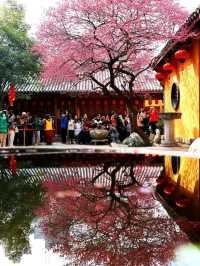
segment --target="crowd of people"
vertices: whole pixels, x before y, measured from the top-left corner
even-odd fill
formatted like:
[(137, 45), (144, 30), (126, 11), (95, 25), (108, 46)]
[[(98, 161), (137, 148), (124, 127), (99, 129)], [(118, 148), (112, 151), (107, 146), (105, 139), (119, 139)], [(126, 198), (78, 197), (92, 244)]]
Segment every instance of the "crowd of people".
[[(105, 116), (98, 114), (92, 119), (88, 119), (87, 113), (80, 117), (76, 115), (72, 116), (68, 111), (62, 113), (60, 120), (60, 127), (58, 130), (60, 133), (62, 143), (66, 144), (67, 143), (71, 144), (75, 143), (82, 144), (91, 144), (91, 137), (90, 130), (97, 129), (103, 129), (108, 131), (107, 138), (109, 143), (113, 142), (120, 143), (131, 134), (131, 124), (129, 116), (124, 116), (115, 112), (112, 113)], [(28, 112), (24, 112), (20, 115), (16, 115), (11, 111), (4, 110), (0, 112), (0, 147), (10, 146), (9, 147), (20, 145), (38, 145), (41, 143), (52, 144), (54, 138), (56, 125), (54, 117), (47, 115), (44, 117), (33, 116)], [(151, 108), (149, 112), (141, 109), (137, 116), (137, 126), (140, 127), (148, 136), (150, 132), (155, 133), (157, 123), (159, 119), (158, 113), (155, 108)]]
[[(10, 146), (9, 147), (20, 145), (38, 145), (41, 143), (52, 144), (54, 138), (56, 125), (54, 117), (47, 115), (43, 118), (37, 116), (33, 116), (28, 112), (24, 112), (20, 115), (16, 115), (11, 111), (4, 110), (0, 112), (0, 147)], [(102, 129), (106, 129), (108, 132), (108, 136), (109, 142), (115, 141), (116, 142), (121, 141), (125, 138), (130, 134), (130, 121), (127, 115), (124, 117), (113, 112), (112, 114), (106, 116), (102, 116), (99, 114), (94, 118), (89, 120), (87, 114), (84, 114), (81, 118), (76, 115), (74, 117), (66, 111), (61, 115), (60, 120), (60, 128), (58, 129), (60, 133), (62, 143), (67, 144), (65, 143), (74, 144), (72, 143), (89, 144), (91, 141), (90, 130), (95, 128)]]
[(10, 146), (9, 147), (20, 145), (33, 145), (33, 144), (37, 145), (42, 142), (46, 141), (49, 145), (51, 142), (51, 138), (53, 134), (53, 120), (50, 115), (46, 115), (43, 119), (37, 116), (33, 117), (29, 112), (24, 112), (20, 115), (16, 115), (11, 111), (4, 110), (0, 112), (0, 147)]
[(143, 130), (149, 137), (150, 133), (155, 134), (156, 134), (156, 130), (158, 127), (159, 115), (157, 110), (155, 107), (151, 107), (151, 108), (146, 110), (143, 108), (138, 112), (137, 117), (137, 126)]
[(93, 129), (103, 129), (108, 131), (108, 135), (107, 137), (109, 142), (118, 142), (122, 141), (129, 135), (131, 130), (130, 125), (130, 120), (128, 116), (123, 117), (123, 116), (113, 112), (110, 115), (102, 116), (99, 114), (92, 119), (88, 119), (87, 114), (84, 114), (80, 119), (76, 114), (73, 118), (69, 113), (63, 113), (61, 117), (61, 137), (62, 143), (69, 143), (90, 144), (91, 142), (91, 136), (90, 131)]

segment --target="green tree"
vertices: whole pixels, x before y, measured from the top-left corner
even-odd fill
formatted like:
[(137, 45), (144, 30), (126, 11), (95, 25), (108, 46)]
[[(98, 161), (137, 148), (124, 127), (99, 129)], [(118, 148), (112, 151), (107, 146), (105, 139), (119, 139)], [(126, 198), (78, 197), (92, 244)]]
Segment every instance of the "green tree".
[(32, 77), (38, 74), (40, 71), (41, 66), (39, 56), (31, 51), (34, 42), (28, 35), (29, 26), (25, 22), (25, 15), (24, 10), (22, 6), (17, 4), (14, 0), (8, 0), (5, 4), (0, 7), (0, 84), (2, 89), (10, 82), (17, 84), (24, 83), (27, 77)]
[(44, 198), (44, 191), (39, 183), (33, 183), (27, 182), (27, 176), (22, 173), (14, 175), (13, 177), (7, 174), (7, 171), (1, 169), (0, 174), (0, 242), (3, 246), (7, 257), (14, 262), (18, 262), (24, 254), (28, 254), (32, 252), (31, 251), (29, 241), (29, 237), (33, 230), (32, 225), (33, 220), (36, 218), (35, 210), (42, 205)]

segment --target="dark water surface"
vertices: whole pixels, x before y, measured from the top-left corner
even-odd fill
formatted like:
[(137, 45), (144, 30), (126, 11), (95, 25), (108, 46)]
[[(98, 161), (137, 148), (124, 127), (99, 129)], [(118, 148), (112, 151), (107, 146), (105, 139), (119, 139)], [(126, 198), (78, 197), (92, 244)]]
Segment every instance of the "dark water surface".
[[(191, 237), (190, 224), (184, 219), (175, 215), (170, 209), (163, 207), (159, 196), (156, 192), (156, 181), (163, 173), (163, 158), (159, 157), (151, 158), (141, 156), (98, 154), (75, 154), (37, 154), (18, 156), (1, 156), (0, 161), (0, 239), (7, 258), (13, 262), (19, 262), (25, 254), (31, 253), (32, 247), (30, 240), (30, 235), (44, 240), (46, 252), (52, 252), (51, 257), (58, 255), (62, 257), (62, 263), (57, 261), (55, 265), (125, 265), (135, 266), (178, 265), (183, 266), (174, 258), (178, 247), (190, 243)], [(43, 265), (50, 265), (50, 261), (44, 261)]]

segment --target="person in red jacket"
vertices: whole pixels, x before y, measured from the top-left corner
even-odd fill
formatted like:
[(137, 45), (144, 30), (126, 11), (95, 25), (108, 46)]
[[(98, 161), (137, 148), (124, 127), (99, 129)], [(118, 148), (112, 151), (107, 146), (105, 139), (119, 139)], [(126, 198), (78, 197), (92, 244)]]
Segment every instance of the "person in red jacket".
[(149, 125), (152, 133), (155, 134), (155, 131), (157, 127), (156, 125), (159, 119), (158, 111), (157, 111), (155, 107), (151, 107), (150, 109), (149, 120)]

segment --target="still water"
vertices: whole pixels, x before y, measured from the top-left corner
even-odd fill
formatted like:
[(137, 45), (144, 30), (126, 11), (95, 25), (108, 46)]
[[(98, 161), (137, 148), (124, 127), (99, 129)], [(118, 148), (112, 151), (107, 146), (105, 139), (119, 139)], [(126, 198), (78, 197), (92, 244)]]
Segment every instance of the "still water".
[[(165, 203), (157, 192), (157, 180), (163, 176), (163, 158), (149, 158), (137, 155), (131, 156), (122, 155), (90, 154), (86, 155), (76, 154), (43, 155), (37, 154), (18, 156), (5, 156), (0, 159), (0, 240), (1, 244), (0, 255), (1, 259), (0, 266), (10, 266), (17, 262), (19, 266), (37, 264), (41, 266), (50, 265), (82, 265), (115, 265), (146, 266), (167, 265), (182, 266), (186, 265), (195, 266), (200, 264), (194, 264), (200, 261), (199, 248), (190, 241), (196, 241), (193, 231), (192, 223), (185, 218), (178, 215)], [(194, 255), (187, 255), (192, 251)], [(186, 259), (190, 258), (188, 264)]]

